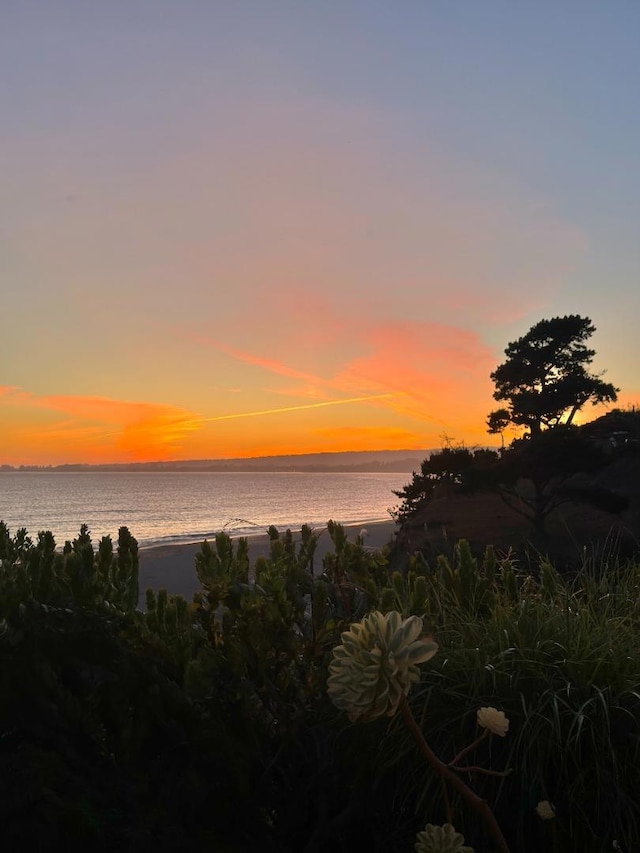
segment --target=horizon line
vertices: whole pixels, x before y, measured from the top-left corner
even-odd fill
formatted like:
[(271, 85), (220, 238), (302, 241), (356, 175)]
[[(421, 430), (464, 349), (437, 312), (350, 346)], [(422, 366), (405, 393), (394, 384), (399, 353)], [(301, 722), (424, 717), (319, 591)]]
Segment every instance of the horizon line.
[(162, 465), (188, 464), (201, 463), (253, 461), (275, 459), (293, 459), (316, 456), (334, 456), (374, 454), (419, 454), (432, 451), (437, 448), (429, 447), (403, 448), (399, 449), (381, 448), (373, 450), (312, 451), (308, 451), (300, 453), (277, 453), (264, 455), (223, 457), (204, 457), (184, 459), (166, 459), (99, 462), (22, 463), (13, 464), (0, 462), (0, 469), (5, 468), (54, 468), (74, 466), (94, 468), (112, 466), (124, 467), (129, 466)]

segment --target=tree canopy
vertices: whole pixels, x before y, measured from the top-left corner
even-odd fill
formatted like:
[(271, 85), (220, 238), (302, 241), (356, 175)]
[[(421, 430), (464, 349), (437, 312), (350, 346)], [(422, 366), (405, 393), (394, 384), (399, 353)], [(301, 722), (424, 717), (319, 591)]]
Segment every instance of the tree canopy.
[(505, 413), (513, 424), (526, 427), (533, 435), (562, 424), (571, 425), (578, 411), (587, 403), (616, 402), (618, 390), (613, 384), (602, 381), (601, 374), (591, 373), (588, 368), (595, 355), (595, 350), (588, 348), (586, 342), (596, 330), (589, 317), (567, 315), (537, 322), (524, 336), (509, 344), (505, 350), (506, 359), (490, 376), (495, 385), (494, 399), (508, 403), (506, 408), (492, 412), (488, 418), (489, 432), (500, 432), (506, 424)]

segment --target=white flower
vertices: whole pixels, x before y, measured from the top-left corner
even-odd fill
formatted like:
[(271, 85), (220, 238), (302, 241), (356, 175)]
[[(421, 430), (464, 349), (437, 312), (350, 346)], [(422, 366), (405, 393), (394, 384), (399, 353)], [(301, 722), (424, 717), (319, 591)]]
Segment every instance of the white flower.
[(328, 693), (335, 706), (347, 712), (351, 720), (370, 720), (385, 715), (392, 716), (396, 711), (402, 697), (408, 694), (411, 684), (420, 680), (418, 665), (430, 659), (439, 648), (432, 639), (422, 636), (423, 620), (415, 615), (404, 620), (396, 610), (386, 614), (374, 611), (341, 635), (342, 643), (333, 649), (333, 659), (329, 667)]
[(473, 848), (464, 845), (464, 838), (461, 834), (456, 832), (454, 828), (451, 824), (446, 824), (442, 827), (430, 824), (427, 824), (424, 831), (418, 833), (415, 848), (416, 853), (473, 853)]
[(555, 811), (553, 807), (549, 801), (545, 800), (538, 802), (536, 808), (536, 812), (539, 817), (543, 820), (550, 820), (555, 818)]
[(509, 729), (509, 721), (505, 716), (504, 712), (492, 707), (483, 707), (477, 710), (477, 721), (479, 726), (488, 730), (492, 733), (504, 737)]

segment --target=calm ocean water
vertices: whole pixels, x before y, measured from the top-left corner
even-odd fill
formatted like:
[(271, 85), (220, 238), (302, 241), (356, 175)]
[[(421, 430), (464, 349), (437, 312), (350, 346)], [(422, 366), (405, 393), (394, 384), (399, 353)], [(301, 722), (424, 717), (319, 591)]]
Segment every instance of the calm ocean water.
[(0, 477), (0, 517), (14, 534), (19, 527), (26, 527), (33, 539), (40, 530), (52, 530), (58, 545), (76, 537), (81, 524), (87, 524), (95, 542), (108, 533), (115, 541), (120, 526), (127, 526), (142, 546), (201, 541), (223, 528), (244, 534), (264, 532), (271, 523), (282, 529), (296, 529), (305, 523), (321, 527), (330, 519), (347, 524), (363, 524), (390, 519), (388, 510), (399, 502), (393, 491), (402, 488), (410, 479), (410, 474), (370, 473), (282, 473), (148, 472), (104, 473), (100, 472), (1, 472)]

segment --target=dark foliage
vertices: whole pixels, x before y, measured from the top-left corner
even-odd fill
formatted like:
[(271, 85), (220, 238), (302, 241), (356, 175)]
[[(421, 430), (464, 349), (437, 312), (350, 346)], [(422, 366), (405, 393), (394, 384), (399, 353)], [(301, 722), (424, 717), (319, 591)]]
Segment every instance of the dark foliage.
[(485, 479), (485, 472), (493, 469), (499, 458), (497, 452), (486, 449), (469, 450), (465, 447), (455, 447), (449, 446), (432, 454), (422, 462), (420, 473), (413, 472), (411, 482), (402, 489), (394, 492), (402, 501), (393, 515), (401, 524), (411, 518), (428, 503), (437, 493), (442, 495), (472, 489), (481, 485)]
[[(148, 611), (141, 614), (132, 604), (137, 583), (135, 540), (123, 529), (117, 554), (103, 543), (93, 555), (88, 530), (59, 552), (48, 533), (32, 542), (23, 530), (14, 537), (0, 523), (0, 815), (7, 849), (50, 851), (242, 851), (254, 849), (296, 853), (369, 849), (375, 853), (405, 853), (426, 821), (444, 822), (442, 791), (397, 719), (352, 725), (330, 705), (325, 689), (329, 656), (343, 629), (373, 608), (423, 616), (442, 650), (425, 669), (410, 701), (420, 725), (441, 757), (452, 756), (474, 737), (475, 708), (490, 704), (505, 708), (512, 722), (509, 738), (483, 746), (475, 759), (486, 766), (515, 768), (510, 777), (474, 777), (473, 786), (493, 803), (514, 850), (547, 849), (549, 838), (533, 812), (537, 799), (553, 798), (561, 818), (558, 836), (596, 853), (618, 840), (625, 850), (638, 841), (638, 676), (640, 664), (636, 650), (639, 568), (609, 566), (599, 575), (585, 570), (571, 586), (545, 563), (538, 579), (521, 572), (511, 558), (498, 559), (491, 549), (478, 561), (464, 542), (458, 543), (452, 561), (440, 556), (431, 566), (417, 554), (399, 571), (390, 573), (385, 553), (367, 551), (361, 539), (350, 543), (340, 525), (328, 524), (333, 548), (319, 567), (314, 560), (317, 534), (305, 527), (298, 541), (271, 528), (271, 554), (251, 563), (246, 540), (232, 541), (224, 533), (202, 546), (196, 565), (203, 588), (191, 604), (162, 590), (147, 595)], [(433, 472), (456, 487), (494, 458), (464, 452), (435, 462)], [(475, 850), (485, 851), (482, 828), (455, 801), (456, 817)]]
[[(60, 553), (50, 533), (40, 534), (35, 546), (22, 530), (13, 538), (0, 522), (0, 787), (0, 815), (7, 849), (119, 851), (201, 849), (203, 842), (238, 843), (239, 833), (233, 818), (239, 793), (228, 741), (181, 688), (181, 673), (159, 637), (152, 635), (131, 604), (137, 600), (137, 545), (126, 529), (121, 529), (116, 556), (105, 539), (94, 554), (87, 529)], [(242, 834), (259, 821), (249, 803), (243, 809)]]
[(566, 503), (583, 503), (613, 513), (619, 513), (628, 506), (627, 499), (593, 483), (590, 478), (611, 462), (601, 448), (589, 441), (587, 436), (578, 429), (570, 427), (557, 427), (543, 433), (514, 441), (501, 455), (495, 467), (488, 473), (487, 482), (505, 501), (510, 507), (530, 520), (536, 533), (543, 536), (545, 519), (556, 509)]
[(625, 511), (629, 503), (627, 498), (595, 483), (593, 477), (610, 463), (611, 459), (600, 446), (591, 441), (586, 433), (575, 427), (562, 426), (517, 440), (499, 452), (483, 449), (472, 451), (465, 448), (445, 448), (424, 461), (419, 474), (414, 472), (410, 483), (395, 494), (403, 500), (394, 515), (401, 524), (409, 522), (438, 495), (450, 495), (468, 492), (491, 492), (499, 495), (511, 509), (522, 515), (531, 523), (533, 532), (539, 537), (544, 537), (546, 519), (556, 509), (567, 503), (584, 504), (615, 514)]

